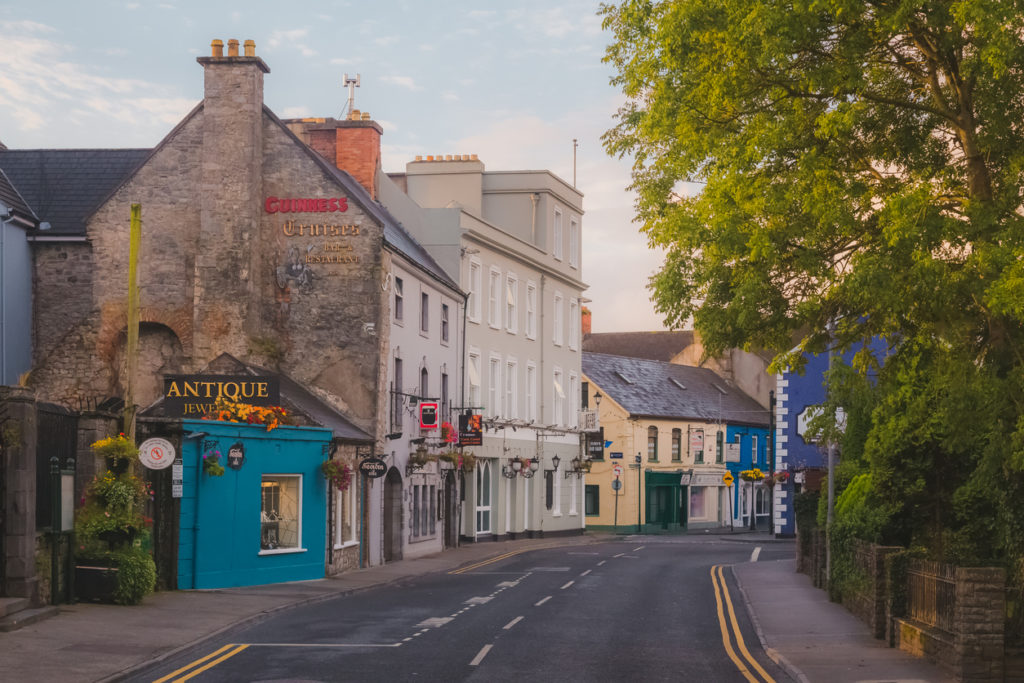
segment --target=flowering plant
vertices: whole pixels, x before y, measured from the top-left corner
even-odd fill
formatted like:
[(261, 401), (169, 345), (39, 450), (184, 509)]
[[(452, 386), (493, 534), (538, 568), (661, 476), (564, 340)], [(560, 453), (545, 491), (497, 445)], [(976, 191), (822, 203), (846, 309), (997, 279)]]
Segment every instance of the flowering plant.
[(210, 450), (205, 453), (202, 458), (203, 464), (203, 472), (208, 475), (220, 477), (225, 473), (225, 469), (220, 462), (221, 453), (217, 450)]
[(764, 483), (769, 486), (773, 486), (776, 484), (783, 484), (787, 482), (790, 475), (788, 471), (781, 471), (765, 477)]
[(345, 463), (333, 459), (322, 462), (321, 469), (323, 474), (328, 481), (336, 488), (340, 491), (346, 491), (350, 485), (353, 472), (352, 467)]
[(740, 478), (746, 481), (755, 482), (763, 480), (765, 477), (764, 473), (758, 468), (754, 468), (749, 470), (744, 470), (739, 473)]
[(294, 419), (281, 406), (256, 406), (244, 403), (234, 402), (222, 397), (217, 399), (212, 409), (204, 415), (203, 419), (242, 423), (267, 425), (267, 432), (283, 424), (287, 425), (295, 424)]
[(418, 468), (431, 462), (435, 462), (439, 459), (439, 455), (430, 454), (425, 447), (420, 446), (409, 454), (409, 464)]
[(138, 450), (134, 443), (130, 440), (122, 432), (118, 436), (114, 436), (99, 440), (91, 444), (91, 449), (96, 456), (107, 458), (115, 462), (123, 460), (132, 460), (138, 456)]
[(450, 422), (444, 421), (441, 426), (441, 439), (444, 443), (451, 444), (457, 443), (459, 438), (457, 430), (454, 427)]
[(472, 470), (475, 464), (476, 460), (475, 456), (471, 453), (466, 451), (450, 450), (439, 454), (439, 459), (453, 465), (458, 469), (464, 469), (468, 471)]

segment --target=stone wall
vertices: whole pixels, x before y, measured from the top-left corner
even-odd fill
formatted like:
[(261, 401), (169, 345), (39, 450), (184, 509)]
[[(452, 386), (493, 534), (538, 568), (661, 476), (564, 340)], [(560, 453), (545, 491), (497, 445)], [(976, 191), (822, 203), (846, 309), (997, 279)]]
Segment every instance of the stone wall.
[(10, 597), (22, 597), (37, 603), (40, 599), (36, 566), (36, 461), (37, 421), (35, 399), (31, 391), (21, 388), (0, 386), (0, 464), (5, 481), (2, 502), (4, 542), (3, 573), (4, 585), (0, 587), (0, 594)]
[(874, 638), (884, 638), (886, 634), (887, 618), (888, 585), (885, 558), (890, 555), (903, 549), (895, 546), (880, 546), (857, 540), (854, 544), (855, 563), (864, 578), (864, 583), (856, 590), (850, 590), (843, 594), (841, 600), (844, 607), (868, 625)]
[(955, 622), (958, 627), (955, 643), (955, 651), (957, 662), (956, 674), (960, 680), (974, 682), (1003, 681), (1004, 636), (1006, 608), (1005, 599), (1006, 576), (1004, 570), (997, 568), (960, 568), (956, 569), (956, 613)]

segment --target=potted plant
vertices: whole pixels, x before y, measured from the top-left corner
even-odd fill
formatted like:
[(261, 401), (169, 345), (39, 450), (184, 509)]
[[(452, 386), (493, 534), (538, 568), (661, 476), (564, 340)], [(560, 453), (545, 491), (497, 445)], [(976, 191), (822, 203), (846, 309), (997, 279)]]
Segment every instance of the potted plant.
[(344, 491), (348, 489), (350, 485), (353, 472), (352, 466), (337, 460), (331, 459), (322, 463), (321, 468), (323, 475), (331, 485), (340, 491)]
[(285, 409), (279, 406), (259, 406), (238, 402), (234, 402), (224, 398), (218, 398), (210, 412), (203, 415), (203, 419), (230, 422), (265, 425), (267, 430), (270, 431), (281, 425), (293, 425), (297, 422)]
[(120, 472), (109, 469), (95, 476), (86, 489), (81, 506), (76, 512), (75, 527), (77, 545), (75, 579), (79, 599), (137, 605), (155, 586), (156, 572), (152, 557), (141, 547), (151, 521), (143, 513), (145, 502), (154, 495), (149, 483), (129, 472), (135, 447), (122, 435), (96, 442), (92, 447), (94, 452), (126, 467)]

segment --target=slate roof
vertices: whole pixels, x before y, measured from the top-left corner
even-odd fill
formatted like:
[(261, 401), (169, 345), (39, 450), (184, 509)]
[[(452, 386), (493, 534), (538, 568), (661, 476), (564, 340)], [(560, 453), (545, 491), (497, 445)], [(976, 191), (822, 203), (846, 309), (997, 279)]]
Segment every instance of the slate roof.
[(4, 172), (0, 168), (0, 202), (11, 208), (16, 215), (27, 220), (34, 221), (36, 217), (34, 213), (14, 186), (10, 181)]
[(86, 220), (108, 195), (137, 168), (151, 151), (147, 149), (49, 149), (15, 150), (0, 150), (0, 167), (23, 197), (40, 221), (48, 221), (51, 225), (50, 235), (86, 235)]
[[(361, 442), (374, 442), (374, 437), (356, 426), (341, 413), (285, 374), (243, 362), (226, 352), (216, 358), (200, 373), (213, 375), (222, 374), (247, 375), (277, 378), (279, 385), (282, 406), (290, 413), (297, 413), (306, 417), (314, 425), (331, 429), (335, 437), (350, 441)], [(141, 416), (148, 417), (165, 417), (162, 397), (142, 411)]]
[(768, 427), (769, 413), (752, 398), (708, 369), (643, 359), (584, 351), (582, 355), (582, 370), (588, 381), (634, 416), (673, 419), (699, 420)]
[(616, 333), (592, 333), (585, 335), (582, 344), (582, 351), (663, 361), (669, 361), (687, 347), (694, 343), (694, 334), (692, 330), (677, 331), (622, 332)]

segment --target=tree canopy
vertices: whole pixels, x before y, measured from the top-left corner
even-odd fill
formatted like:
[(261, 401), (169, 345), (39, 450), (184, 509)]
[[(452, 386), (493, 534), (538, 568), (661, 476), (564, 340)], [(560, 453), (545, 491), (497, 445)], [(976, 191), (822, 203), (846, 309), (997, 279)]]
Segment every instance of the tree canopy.
[[(692, 319), (712, 356), (732, 347), (772, 349), (779, 367), (798, 365), (803, 351), (863, 348), (858, 360), (876, 373), (851, 396), (846, 411), (862, 421), (855, 447), (843, 455), (871, 477), (859, 479), (887, 518), (877, 533), (886, 540), (929, 547), (936, 558), (968, 562), (1024, 559), (1024, 273), (1024, 0), (627, 0), (601, 9), (611, 41), (605, 57), (627, 99), (603, 141), (609, 154), (632, 157), (637, 221), (651, 243), (667, 252), (663, 268), (650, 280), (655, 307), (674, 328)], [(870, 357), (871, 340), (884, 340), (885, 362)], [(703, 186), (695, 195), (681, 192), (687, 181)]]
[[(1024, 264), (1022, 260), (1021, 174), (1024, 169), (1024, 14), (1020, 0), (667, 0), (627, 0), (602, 8), (605, 28), (613, 38), (605, 59), (618, 70), (613, 80), (628, 97), (604, 143), (611, 154), (632, 156), (637, 218), (651, 243), (668, 251), (663, 269), (651, 280), (655, 304), (670, 326), (680, 326), (692, 316), (712, 354), (734, 346), (758, 345), (778, 350), (793, 348), (794, 334), (810, 351), (824, 348), (827, 324), (835, 320), (841, 345), (881, 337), (932, 336), (972, 348), (979, 357), (1013, 353), (1024, 314)], [(703, 183), (703, 190), (691, 198), (678, 190), (685, 181)]]

